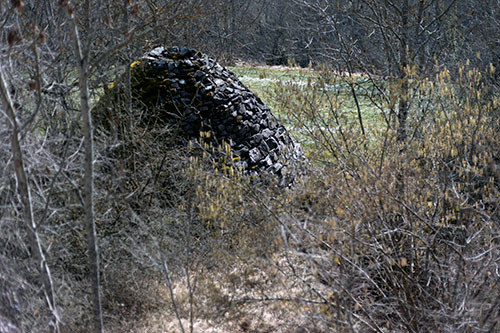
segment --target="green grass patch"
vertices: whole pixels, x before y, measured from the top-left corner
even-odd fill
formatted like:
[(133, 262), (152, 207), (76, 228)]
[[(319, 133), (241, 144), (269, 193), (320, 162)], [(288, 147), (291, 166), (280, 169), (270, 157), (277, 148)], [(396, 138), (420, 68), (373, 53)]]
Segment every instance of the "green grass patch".
[[(352, 132), (360, 130), (357, 105), (347, 78), (343, 75), (316, 71), (309, 69), (278, 67), (231, 67), (230, 70), (234, 72), (242, 82), (246, 85), (270, 107), (273, 112), (298, 141), (312, 150), (316, 149), (312, 133), (324, 130), (330, 133), (335, 132), (339, 125)], [(375, 140), (380, 129), (384, 128), (385, 122), (382, 114), (373, 100), (369, 98), (374, 89), (373, 83), (362, 76), (357, 76), (353, 82), (362, 118), (364, 128), (370, 141)]]
[[(279, 112), (275, 101), (276, 95), (276, 86), (295, 88), (302, 86), (302, 93), (320, 81), (320, 73), (314, 71), (309, 69), (276, 67), (230, 67), (229, 69), (236, 74), (238, 78), (258, 96), (275, 112)], [(356, 103), (349, 86), (346, 82), (339, 81), (332, 84), (325, 84), (325, 102), (321, 114), (326, 115), (329, 111), (328, 96), (332, 97), (337, 96), (337, 101), (342, 101), (340, 106), (343, 112), (351, 115), (357, 118), (357, 108)], [(366, 120), (368, 126), (374, 125), (378, 126), (382, 125), (380, 115), (372, 101), (368, 98), (367, 94), (372, 88), (372, 83), (362, 77), (355, 80), (355, 90), (363, 118)], [(281, 114), (275, 114), (279, 117)]]
[(272, 101), (270, 91), (273, 90), (275, 84), (284, 84), (288, 82), (295, 82), (302, 81), (308, 78), (314, 78), (315, 74), (311, 70), (291, 67), (268, 67), (229, 67), (230, 70), (249, 88), (269, 106), (272, 106)]

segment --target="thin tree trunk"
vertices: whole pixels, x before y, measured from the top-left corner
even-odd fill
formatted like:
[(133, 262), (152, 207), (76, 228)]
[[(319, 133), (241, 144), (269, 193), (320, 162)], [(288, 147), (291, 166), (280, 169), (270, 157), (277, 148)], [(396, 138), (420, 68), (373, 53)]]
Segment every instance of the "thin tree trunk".
[(408, 39), (408, 22), (409, 0), (404, 0), (401, 10), (402, 20), (400, 37), (401, 39), (401, 47), (400, 51), (401, 55), (399, 67), (399, 77), (401, 84), (401, 88), (398, 109), (398, 125), (397, 138), (399, 142), (405, 142), (407, 135), (408, 102), (409, 96), (409, 88), (407, 71), (408, 63), (408, 51), (409, 46)]
[(47, 303), (54, 317), (53, 327), (58, 333), (59, 329), (59, 319), (55, 303), (53, 284), (49, 267), (46, 260), (40, 238), (38, 234), (36, 222), (33, 215), (31, 195), (28, 181), (24, 166), (23, 157), (19, 139), (19, 134), (18, 123), (15, 114), (15, 108), (10, 96), (8, 87), (4, 77), (2, 69), (0, 67), (0, 89), (5, 108), (12, 131), (11, 138), (11, 147), (17, 183), (17, 191), (21, 201), (23, 219), (28, 231), (29, 245), (37, 263), (40, 276), (40, 282), (42, 283)]
[(85, 154), (84, 165), (85, 170), (83, 195), (84, 199), (85, 223), (87, 235), (87, 242), (89, 257), (89, 266), (91, 274), (94, 312), (94, 327), (96, 332), (103, 332), (103, 326), (102, 309), (100, 292), (99, 259), (96, 230), (94, 217), (93, 194), (94, 173), (93, 168), (93, 134), (89, 102), (88, 71), (88, 57), (84, 56), (82, 51), (81, 42), (74, 16), (71, 10), (67, 10), (71, 27), (73, 43), (79, 77), (80, 109), (82, 113)]
[(416, 18), (415, 31), (415, 38), (413, 48), (416, 53), (414, 56), (416, 64), (417, 63), (419, 71), (418, 74), (422, 74), (424, 72), (425, 60), (425, 46), (422, 42), (424, 39), (423, 30), (424, 22), (424, 18), (425, 0), (419, 0), (418, 9), (418, 13)]
[[(125, 92), (125, 100), (123, 104), (125, 105), (127, 115), (131, 115), (132, 111), (132, 100), (131, 77), (131, 69), (129, 65), (128, 65), (130, 61), (129, 56), (131, 54), (130, 50), (130, 46), (128, 43), (125, 47), (125, 54), (126, 58), (127, 66), (125, 66), (125, 79), (123, 83)], [(129, 0), (124, 0), (123, 9), (124, 14), (123, 17), (123, 35), (126, 40), (129, 33), (130, 25), (128, 11), (128, 4)], [(129, 126), (128, 130), (132, 130), (133, 123), (129, 122), (128, 126)], [(127, 118), (132, 119), (132, 116)]]

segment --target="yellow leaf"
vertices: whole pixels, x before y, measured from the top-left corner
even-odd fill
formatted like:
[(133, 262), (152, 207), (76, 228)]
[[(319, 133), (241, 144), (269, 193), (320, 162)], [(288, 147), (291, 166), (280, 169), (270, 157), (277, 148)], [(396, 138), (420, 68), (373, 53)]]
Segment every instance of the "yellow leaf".
[(403, 268), (404, 267), (407, 265), (407, 259), (403, 257), (401, 258), (400, 259), (400, 264)]
[(130, 68), (133, 68), (142, 63), (140, 62), (142, 61), (136, 60), (138, 61), (135, 61), (130, 64)]

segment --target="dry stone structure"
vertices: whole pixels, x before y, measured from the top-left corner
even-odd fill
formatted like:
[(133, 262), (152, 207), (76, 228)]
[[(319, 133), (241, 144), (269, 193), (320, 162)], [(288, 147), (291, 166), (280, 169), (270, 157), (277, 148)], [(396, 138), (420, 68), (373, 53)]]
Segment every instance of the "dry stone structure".
[(183, 47), (173, 47), (169, 48), (157, 47), (131, 64), (131, 78), (132, 96), (149, 109), (154, 110), (155, 123), (177, 125), (184, 137), (191, 139), (199, 138), (202, 132), (205, 140), (219, 146), (223, 141), (230, 143), (236, 166), (251, 174), (270, 173), (278, 176), (282, 184), (290, 184), (305, 161), (300, 146), (296, 143), (267, 106), (241, 82), (234, 74), (210, 57), (199, 52)]

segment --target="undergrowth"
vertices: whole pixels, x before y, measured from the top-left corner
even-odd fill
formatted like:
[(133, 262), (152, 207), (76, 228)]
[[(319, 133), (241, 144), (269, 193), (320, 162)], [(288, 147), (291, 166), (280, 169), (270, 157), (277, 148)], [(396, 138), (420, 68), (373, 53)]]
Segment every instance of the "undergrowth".
[[(116, 124), (96, 131), (96, 216), (102, 260), (103, 302), (107, 331), (255, 331), (310, 332), (339, 331), (462, 332), (499, 330), (500, 296), (498, 287), (500, 178), (499, 98), (485, 86), (480, 72), (464, 65), (454, 79), (445, 70), (430, 80), (413, 77), (408, 136), (405, 141), (398, 139), (394, 109), (399, 86), (391, 82), (356, 82), (356, 93), (362, 106), (362, 119), (349, 106), (349, 78), (326, 69), (305, 84), (274, 84), (274, 91), (268, 90), (278, 114), (299, 132), (309, 156), (309, 171), (290, 188), (278, 187), (272, 179), (246, 176), (234, 168), (227, 144), (215, 156), (204, 142), (172, 139), (176, 130), (167, 126), (147, 128), (133, 117), (143, 117), (142, 112), (123, 113)], [(41, 231), (50, 257), (64, 331), (86, 331), (91, 317), (81, 205), (77, 190), (83, 176), (78, 168), (65, 168), (64, 174), (41, 166), (32, 170), (35, 203), (41, 213), (45, 204), (51, 209)], [(1, 314), (27, 330), (46, 327), (47, 314), (21, 241), (26, 232), (16, 227), (16, 213), (2, 220), (1, 285), (10, 292), (0, 294), (2, 303), (9, 301), (9, 310)], [(78, 161), (80, 153), (70, 154), (54, 150), (47, 151), (43, 160)], [(64, 144), (78, 152), (79, 140), (68, 141)], [(7, 187), (2, 187), (2, 197), (15, 202)], [(30, 152), (34, 157), (44, 151), (41, 147)], [(50, 196), (48, 205), (42, 195)]]

